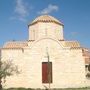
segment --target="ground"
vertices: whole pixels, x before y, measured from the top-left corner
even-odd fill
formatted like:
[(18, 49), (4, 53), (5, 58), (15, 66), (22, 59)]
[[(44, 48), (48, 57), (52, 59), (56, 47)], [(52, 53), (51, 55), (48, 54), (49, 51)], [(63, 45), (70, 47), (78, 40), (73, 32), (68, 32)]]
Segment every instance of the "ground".
[[(84, 87), (82, 88), (71, 88), (59, 89), (48, 89), (51, 90), (90, 90), (90, 87)], [(23, 88), (19, 88), (15, 89), (16, 88), (12, 88), (8, 89), (2, 89), (5, 90), (43, 90), (41, 89), (37, 88), (39, 89), (35, 89), (27, 88), (28, 89)], [(48, 90), (47, 88), (46, 90)]]

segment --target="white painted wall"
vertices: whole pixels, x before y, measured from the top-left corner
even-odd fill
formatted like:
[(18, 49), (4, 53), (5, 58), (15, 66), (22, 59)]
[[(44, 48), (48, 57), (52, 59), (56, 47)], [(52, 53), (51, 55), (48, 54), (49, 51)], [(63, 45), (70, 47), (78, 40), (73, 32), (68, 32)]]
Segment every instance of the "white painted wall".
[(24, 49), (24, 52), (21, 51), (23, 50), (11, 50), (5, 49), (7, 50), (2, 50), (2, 56), (4, 60), (8, 58), (12, 58), (12, 59), (18, 66), (20, 70), (22, 70), (21, 74), (10, 77), (7, 78), (5, 85), (5, 87), (21, 87), (40, 88), (44, 88), (44, 86), (47, 86), (48, 88), (48, 84), (42, 84), (42, 62), (48, 60), (45, 58), (46, 52), (46, 47), (48, 47), (48, 52), (50, 56), (50, 60), (52, 63), (53, 83), (51, 84), (51, 88), (58, 88), (75, 87), (80, 87), (85, 85), (85, 72), (84, 61), (82, 56), (82, 52), (81, 49), (71, 49), (63, 48), (63, 47), (60, 42), (57, 41), (52, 39), (45, 39), (46, 38), (33, 42), (32, 46), (30, 46)]
[(45, 36), (53, 37), (59, 40), (63, 40), (64, 39), (63, 36), (63, 26), (58, 24), (52, 23), (48, 22), (50, 23), (39, 22), (35, 24), (30, 26), (29, 29), (29, 40), (37, 40), (38, 38), (47, 37)]

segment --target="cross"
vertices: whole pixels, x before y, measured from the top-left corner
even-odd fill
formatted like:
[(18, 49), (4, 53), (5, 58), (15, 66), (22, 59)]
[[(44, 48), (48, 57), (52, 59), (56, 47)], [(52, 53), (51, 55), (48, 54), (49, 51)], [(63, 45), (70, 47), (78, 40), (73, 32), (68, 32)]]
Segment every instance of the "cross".
[(49, 59), (50, 59), (48, 51), (48, 47), (46, 47), (46, 51), (48, 62), (48, 72), (49, 70), (48, 74), (48, 78), (49, 84), (49, 89), (47, 90), (50, 90), (50, 80), (51, 82), (50, 77), (51, 79), (50, 74), (50, 63)]

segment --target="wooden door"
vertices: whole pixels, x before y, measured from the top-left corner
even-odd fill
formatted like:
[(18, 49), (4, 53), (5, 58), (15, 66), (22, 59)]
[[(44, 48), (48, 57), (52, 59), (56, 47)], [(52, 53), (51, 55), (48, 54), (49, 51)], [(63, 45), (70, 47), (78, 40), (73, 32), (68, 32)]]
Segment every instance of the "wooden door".
[(52, 83), (52, 62), (42, 62), (42, 83)]

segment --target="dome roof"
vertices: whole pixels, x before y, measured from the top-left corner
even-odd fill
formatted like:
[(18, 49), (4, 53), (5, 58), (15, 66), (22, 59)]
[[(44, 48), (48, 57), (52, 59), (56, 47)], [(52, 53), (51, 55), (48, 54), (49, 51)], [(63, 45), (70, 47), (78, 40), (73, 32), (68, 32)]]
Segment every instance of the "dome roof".
[(29, 25), (32, 25), (38, 22), (51, 22), (61, 25), (63, 25), (60, 21), (53, 17), (49, 15), (43, 15), (36, 18), (36, 19), (32, 21)]

